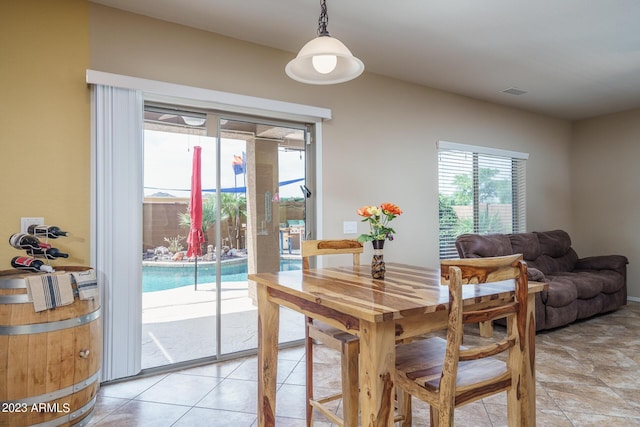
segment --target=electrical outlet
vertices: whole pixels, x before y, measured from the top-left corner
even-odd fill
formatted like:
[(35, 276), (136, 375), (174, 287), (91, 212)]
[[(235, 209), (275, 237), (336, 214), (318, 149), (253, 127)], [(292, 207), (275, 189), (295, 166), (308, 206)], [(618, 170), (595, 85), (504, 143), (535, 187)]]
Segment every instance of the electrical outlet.
[(21, 233), (25, 233), (29, 232), (27, 230), (29, 226), (34, 225), (43, 225), (45, 224), (44, 219), (43, 217), (22, 217), (21, 220), (20, 231)]

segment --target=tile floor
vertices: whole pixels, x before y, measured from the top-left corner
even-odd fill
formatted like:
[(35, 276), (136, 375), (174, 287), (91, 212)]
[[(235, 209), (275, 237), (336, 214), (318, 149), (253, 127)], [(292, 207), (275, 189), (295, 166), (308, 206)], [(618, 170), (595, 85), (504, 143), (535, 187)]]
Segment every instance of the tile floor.
[[(536, 373), (537, 377), (537, 426), (640, 426), (640, 302), (631, 302), (616, 312), (537, 335)], [(95, 413), (89, 425), (96, 426), (183, 426), (187, 427), (210, 426), (256, 426), (257, 367), (256, 356), (124, 382), (104, 385), (99, 392)], [(304, 426), (304, 352), (302, 347), (281, 351), (278, 372), (280, 384), (277, 397), (277, 426)], [(456, 424), (462, 426), (506, 426), (506, 394), (503, 393), (459, 408), (456, 412)], [(328, 390), (339, 386), (335, 369), (338, 357), (319, 346), (316, 357), (319, 375), (315, 384), (320, 388)], [(428, 406), (414, 400), (414, 425), (428, 426)], [(318, 419), (315, 426), (331, 426), (328, 422)], [(338, 401), (336, 411), (341, 411)]]

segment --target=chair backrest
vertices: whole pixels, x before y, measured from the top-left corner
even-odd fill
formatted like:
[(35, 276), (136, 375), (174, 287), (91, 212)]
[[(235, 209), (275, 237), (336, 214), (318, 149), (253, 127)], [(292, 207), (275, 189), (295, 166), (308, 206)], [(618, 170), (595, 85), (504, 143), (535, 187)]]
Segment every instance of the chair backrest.
[[(528, 289), (527, 268), (521, 254), (499, 257), (441, 260), (441, 282), (449, 285), (450, 307), (446, 355), (440, 387), (454, 388), (457, 376), (458, 362), (474, 360), (490, 357), (519, 345), (524, 345)], [(462, 305), (462, 286), (466, 284), (478, 284), (503, 281), (511, 279), (515, 280), (515, 290), (513, 298), (500, 304), (494, 304), (488, 308), (471, 311), (465, 310)], [(476, 323), (493, 320), (498, 318), (506, 318), (508, 324), (506, 337), (500, 340), (490, 339), (488, 344), (468, 346), (466, 342), (462, 349), (463, 324)]]
[(313, 256), (322, 255), (351, 254), (353, 255), (353, 265), (360, 265), (360, 256), (363, 252), (363, 245), (354, 239), (344, 239), (342, 240), (308, 240), (302, 241), (301, 251), (302, 261), (302, 269), (309, 269), (309, 257)]

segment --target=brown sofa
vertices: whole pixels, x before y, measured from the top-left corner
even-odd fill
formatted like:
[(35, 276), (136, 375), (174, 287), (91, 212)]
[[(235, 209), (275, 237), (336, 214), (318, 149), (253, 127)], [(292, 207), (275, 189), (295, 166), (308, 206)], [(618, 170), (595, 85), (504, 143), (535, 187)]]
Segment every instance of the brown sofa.
[(509, 234), (493, 234), (487, 235), (465, 234), (457, 237), (456, 246), (460, 258), (502, 256), (521, 252), (528, 266), (529, 280), (548, 282), (548, 290), (536, 295), (536, 330), (551, 329), (569, 324), (577, 320), (616, 310), (627, 302), (626, 267), (628, 261), (625, 256), (611, 255), (580, 258), (571, 246), (570, 236), (563, 230)]

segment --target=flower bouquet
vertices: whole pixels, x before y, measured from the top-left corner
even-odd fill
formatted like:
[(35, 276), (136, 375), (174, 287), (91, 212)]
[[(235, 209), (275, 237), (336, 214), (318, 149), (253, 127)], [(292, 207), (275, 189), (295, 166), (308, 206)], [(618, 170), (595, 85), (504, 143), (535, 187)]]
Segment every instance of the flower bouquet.
[(370, 228), (370, 232), (367, 234), (362, 234), (358, 237), (358, 241), (362, 243), (370, 241), (385, 240), (393, 240), (394, 229), (389, 226), (390, 221), (402, 214), (402, 210), (397, 205), (390, 203), (383, 203), (379, 206), (364, 206), (357, 210), (357, 214), (365, 218), (361, 222), (369, 222)]
[(384, 203), (379, 206), (365, 206), (357, 210), (357, 214), (365, 218), (361, 222), (369, 222), (370, 230), (369, 234), (362, 234), (357, 238), (360, 243), (371, 241), (373, 245), (374, 251), (371, 267), (371, 274), (374, 279), (384, 279), (385, 275), (386, 267), (383, 256), (383, 247), (385, 240), (393, 240), (394, 229), (389, 226), (390, 221), (402, 214), (402, 211), (397, 205), (389, 203)]

